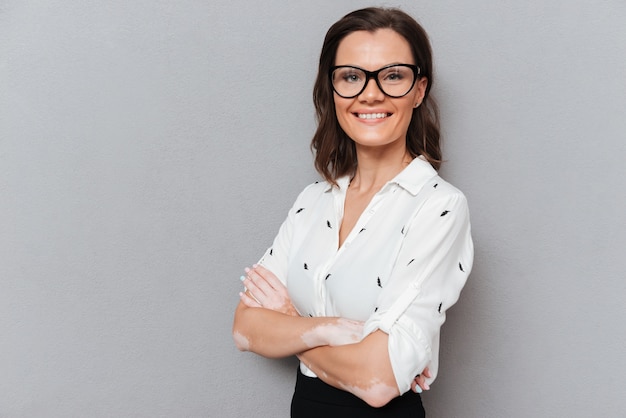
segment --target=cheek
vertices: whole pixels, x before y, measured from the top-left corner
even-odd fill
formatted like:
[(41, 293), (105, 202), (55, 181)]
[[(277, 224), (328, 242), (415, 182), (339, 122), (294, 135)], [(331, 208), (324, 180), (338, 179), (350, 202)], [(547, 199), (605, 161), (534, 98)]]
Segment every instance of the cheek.
[(345, 130), (346, 128), (346, 124), (349, 119), (351, 115), (348, 111), (348, 105), (340, 102), (342, 101), (335, 99), (334, 104), (335, 102), (335, 114), (341, 128)]
[(413, 116), (413, 111), (415, 110), (413, 101), (409, 101), (406, 105), (398, 109), (401, 114), (401, 123), (403, 127), (408, 129), (408, 126)]
[(338, 98), (335, 94), (334, 99), (334, 105), (337, 116), (338, 116), (343, 112), (346, 110), (347, 104), (346, 104), (344, 99)]

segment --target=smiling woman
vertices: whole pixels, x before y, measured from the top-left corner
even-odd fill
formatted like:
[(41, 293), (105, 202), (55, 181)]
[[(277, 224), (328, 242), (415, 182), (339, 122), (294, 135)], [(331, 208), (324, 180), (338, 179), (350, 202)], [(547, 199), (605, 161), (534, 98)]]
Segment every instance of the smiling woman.
[(235, 312), (233, 335), (238, 349), (269, 357), (299, 356), (300, 362), (291, 410), (292, 417), (424, 417), (420, 391), (427, 389), (437, 375), (439, 334), (447, 309), (456, 302), (472, 268), (473, 250), (467, 204), (463, 194), (436, 174), (441, 160), (436, 110), (429, 94), (433, 78), (430, 46), (424, 30), (408, 15), (396, 9), (368, 8), (348, 14), (329, 29), (322, 49), (314, 96), (319, 125), (311, 144), (315, 154), (315, 165), (325, 181), (310, 185), (299, 195), (271, 246), (257, 265), (245, 269), (240, 303)]

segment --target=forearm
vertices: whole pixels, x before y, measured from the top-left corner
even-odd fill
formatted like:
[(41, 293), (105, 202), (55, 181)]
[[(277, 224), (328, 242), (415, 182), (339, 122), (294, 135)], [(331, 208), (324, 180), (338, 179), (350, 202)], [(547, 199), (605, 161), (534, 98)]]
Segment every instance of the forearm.
[(236, 310), (233, 328), (233, 337), (238, 348), (243, 351), (250, 351), (265, 357), (274, 358), (285, 357), (297, 354), (315, 347), (328, 344), (325, 330), (336, 325), (340, 318), (324, 317), (313, 318), (288, 315), (268, 309), (248, 307), (240, 303)]
[(301, 361), (321, 379), (330, 385), (354, 394), (372, 406), (379, 407), (384, 405), (399, 395), (387, 348), (388, 335), (381, 331), (376, 331), (359, 343), (334, 347), (326, 346), (311, 349), (298, 355)]

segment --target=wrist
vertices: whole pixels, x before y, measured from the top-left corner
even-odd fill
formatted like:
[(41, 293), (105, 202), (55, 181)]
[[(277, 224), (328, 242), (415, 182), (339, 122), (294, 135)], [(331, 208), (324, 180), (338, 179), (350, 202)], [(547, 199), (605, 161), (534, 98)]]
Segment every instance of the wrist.
[(300, 316), (299, 312), (296, 309), (293, 305), (293, 304), (290, 303), (286, 313), (287, 314), (291, 316), (296, 316), (296, 317)]
[(301, 338), (308, 348), (310, 349), (321, 346), (326, 346), (331, 344), (329, 329), (334, 326), (329, 322), (329, 318), (315, 317), (313, 318), (309, 318), (312, 322), (313, 326), (307, 331), (302, 334)]

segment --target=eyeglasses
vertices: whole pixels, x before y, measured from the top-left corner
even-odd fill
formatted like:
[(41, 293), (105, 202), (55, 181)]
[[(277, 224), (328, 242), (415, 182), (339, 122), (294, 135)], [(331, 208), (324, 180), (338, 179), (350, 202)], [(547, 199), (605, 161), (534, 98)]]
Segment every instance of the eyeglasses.
[(409, 64), (393, 64), (374, 71), (368, 71), (358, 67), (352, 66), (335, 66), (330, 69), (330, 76), (333, 89), (341, 98), (353, 98), (361, 94), (365, 89), (370, 79), (374, 79), (379, 89), (386, 95), (392, 98), (399, 98), (408, 94), (412, 89), (420, 73), (420, 69), (418, 66)]

